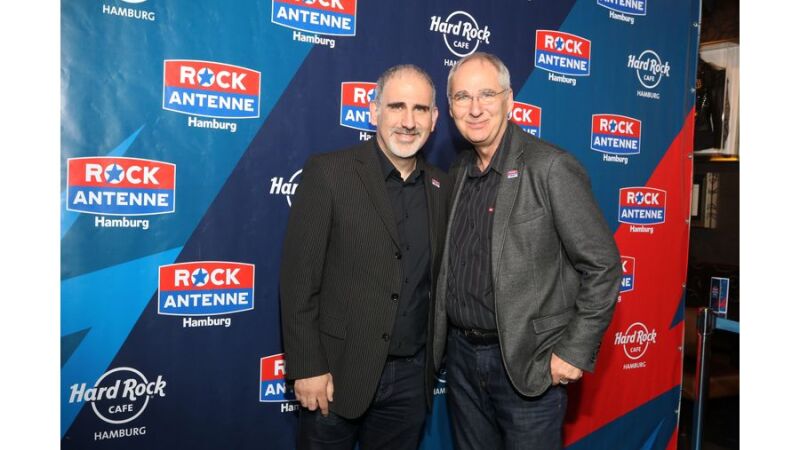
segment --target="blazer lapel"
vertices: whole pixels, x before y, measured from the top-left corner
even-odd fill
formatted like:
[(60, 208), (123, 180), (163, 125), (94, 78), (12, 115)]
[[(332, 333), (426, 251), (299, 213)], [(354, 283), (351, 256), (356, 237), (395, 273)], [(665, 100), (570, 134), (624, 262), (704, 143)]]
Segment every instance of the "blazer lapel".
[(516, 135), (515, 125), (509, 122), (511, 136), (508, 151), (504, 156), (504, 160), (500, 162), (501, 179), (497, 195), (492, 230), (491, 244), (493, 280), (496, 286), (499, 271), (499, 263), (502, 250), (512, 208), (516, 200), (524, 170), (524, 164), (522, 160), (522, 146)]
[[(466, 164), (460, 164), (456, 172), (453, 182), (452, 200), (450, 204), (450, 208), (445, 237), (444, 248), (441, 261), (439, 274), (436, 291), (437, 295), (436, 310), (437, 308), (437, 315), (445, 314), (445, 297), (447, 278), (447, 274), (449, 270), (449, 247), (450, 241), (449, 236), (452, 229), (452, 223), (455, 215), (454, 212), (458, 202), (462, 189), (466, 175)], [(437, 326), (441, 326), (446, 328), (446, 319), (441, 321), (437, 321)], [(442, 301), (437, 300), (442, 298)]]
[[(454, 213), (460, 197), (467, 172), (467, 165), (464, 164), (459, 165), (454, 178), (452, 179), (454, 183), (451, 194), (452, 198), (446, 229), (448, 231), (444, 245), (443, 259), (442, 261), (440, 273), (447, 273), (443, 272), (447, 267), (450, 240), (449, 239), (449, 232), (452, 228), (452, 224), (455, 215)], [(444, 277), (440, 277), (441, 281)]]
[(381, 168), (373, 147), (375, 144), (370, 141), (364, 144), (357, 153), (356, 160), (358, 162), (355, 166), (359, 177), (362, 182), (377, 213), (383, 222), (395, 245), (399, 247), (399, 237), (396, 223), (386, 188), (385, 181), (381, 176)]
[(437, 223), (436, 218), (439, 213), (440, 204), (441, 180), (435, 179), (431, 176), (432, 172), (429, 165), (420, 158), (418, 162), (424, 170), (425, 190), (427, 203), (428, 227), (431, 252), (431, 272), (433, 272), (433, 262), (436, 256), (434, 253), (438, 246), (438, 230), (434, 229)]

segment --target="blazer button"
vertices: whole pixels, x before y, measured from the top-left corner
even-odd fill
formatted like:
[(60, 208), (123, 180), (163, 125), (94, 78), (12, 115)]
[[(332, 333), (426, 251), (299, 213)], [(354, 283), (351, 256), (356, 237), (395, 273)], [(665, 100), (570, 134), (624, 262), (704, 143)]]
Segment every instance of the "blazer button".
[(382, 336), (382, 338), (383, 340), (388, 342), (390, 339), (390, 335), (388, 333), (384, 333)]
[(391, 293), (391, 300), (396, 301), (399, 299), (399, 295), (397, 293), (393, 293), (392, 295)]
[(402, 258), (402, 254), (398, 251), (396, 253), (395, 251), (395, 256), (398, 260)]

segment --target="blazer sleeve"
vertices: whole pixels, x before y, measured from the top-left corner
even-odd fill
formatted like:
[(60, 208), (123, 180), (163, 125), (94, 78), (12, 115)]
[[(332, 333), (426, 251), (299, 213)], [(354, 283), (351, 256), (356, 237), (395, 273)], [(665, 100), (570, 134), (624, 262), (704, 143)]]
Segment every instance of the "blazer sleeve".
[(557, 232), (570, 262), (580, 275), (580, 286), (575, 303), (576, 312), (553, 351), (560, 357), (571, 364), (586, 371), (592, 371), (603, 335), (611, 320), (616, 303), (622, 274), (619, 252), (613, 237), (592, 193), (588, 176), (578, 161), (569, 153), (563, 153), (554, 158), (547, 177), (550, 202)]
[(297, 379), (320, 375), (330, 371), (320, 342), (319, 325), (319, 310), (320, 294), (327, 247), (332, 224), (333, 200), (325, 175), (323, 166), (317, 157), (312, 157), (305, 165), (302, 178), (294, 197), (285, 235), (280, 273), (280, 294), (281, 316), (287, 379)]

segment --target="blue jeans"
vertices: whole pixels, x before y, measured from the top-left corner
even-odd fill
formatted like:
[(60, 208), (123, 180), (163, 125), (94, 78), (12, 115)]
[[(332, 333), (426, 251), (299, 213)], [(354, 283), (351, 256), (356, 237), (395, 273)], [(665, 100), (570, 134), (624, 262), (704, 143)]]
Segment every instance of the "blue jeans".
[(567, 393), (563, 386), (553, 386), (538, 397), (527, 397), (520, 394), (514, 389), (504, 367), (499, 344), (481, 345), (470, 344), (463, 335), (451, 331), (448, 336), (447, 353), (447, 404), (453, 430), (453, 439), (456, 449), (468, 449), (485, 450), (500, 449), (553, 450), (562, 448), (562, 428), (567, 406)]
[(426, 397), (424, 389), (424, 372), (425, 351), (421, 350), (413, 357), (388, 361), (385, 365), (371, 405), (363, 415), (355, 419), (346, 419), (330, 411), (326, 418), (317, 410), (312, 412), (304, 408), (300, 408), (297, 450), (352, 450), (357, 442), (360, 450), (385, 449), (416, 450), (420, 441), (426, 414)]

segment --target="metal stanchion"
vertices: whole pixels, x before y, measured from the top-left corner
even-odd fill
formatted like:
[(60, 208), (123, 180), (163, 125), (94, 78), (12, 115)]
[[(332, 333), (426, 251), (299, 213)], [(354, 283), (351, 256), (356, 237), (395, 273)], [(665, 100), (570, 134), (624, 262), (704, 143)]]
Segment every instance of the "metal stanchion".
[(708, 344), (707, 339), (712, 334), (715, 327), (715, 321), (716, 317), (709, 308), (698, 308), (697, 329), (698, 336), (697, 349), (697, 356), (695, 384), (695, 399), (692, 431), (691, 450), (701, 450), (702, 443), (703, 419), (707, 394), (709, 377), (707, 363), (707, 352)]

